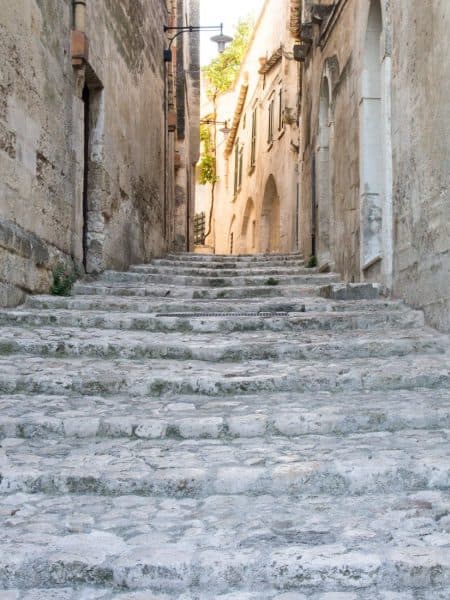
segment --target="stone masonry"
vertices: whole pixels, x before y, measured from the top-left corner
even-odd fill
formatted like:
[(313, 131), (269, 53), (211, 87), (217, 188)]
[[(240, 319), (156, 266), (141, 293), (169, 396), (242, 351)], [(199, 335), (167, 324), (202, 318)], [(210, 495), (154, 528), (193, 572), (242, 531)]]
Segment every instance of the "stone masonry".
[(300, 255), (202, 256), (187, 254), (158, 259), (125, 272), (105, 272), (100, 278), (77, 282), (72, 297), (33, 296), (19, 309), (0, 310), (0, 494), (0, 600), (320, 600), (446, 600), (450, 584), (450, 367), (448, 338), (424, 326), (423, 314), (380, 295), (373, 284), (340, 285), (335, 274), (306, 269)]

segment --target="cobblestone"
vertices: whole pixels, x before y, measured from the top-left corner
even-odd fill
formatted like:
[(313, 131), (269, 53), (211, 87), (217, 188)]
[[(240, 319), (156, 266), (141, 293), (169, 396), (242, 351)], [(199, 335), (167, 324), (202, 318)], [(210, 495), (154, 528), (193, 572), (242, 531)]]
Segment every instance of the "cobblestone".
[[(0, 600), (447, 600), (450, 587), (450, 367), (448, 338), (423, 326), (423, 315), (389, 299), (376, 298), (376, 288), (334, 286), (342, 300), (320, 297), (325, 281), (335, 282), (336, 276), (307, 271), (299, 255), (232, 257), (171, 256), (132, 268), (127, 274), (108, 272), (100, 280), (78, 282), (73, 298), (33, 297), (21, 309), (0, 311)], [(288, 312), (286, 317), (269, 318), (237, 317), (236, 312)], [(158, 317), (160, 313), (189, 313), (184, 317)], [(263, 284), (271, 276), (280, 280), (276, 287)], [(225, 313), (223, 317), (201, 317), (203, 312)]]

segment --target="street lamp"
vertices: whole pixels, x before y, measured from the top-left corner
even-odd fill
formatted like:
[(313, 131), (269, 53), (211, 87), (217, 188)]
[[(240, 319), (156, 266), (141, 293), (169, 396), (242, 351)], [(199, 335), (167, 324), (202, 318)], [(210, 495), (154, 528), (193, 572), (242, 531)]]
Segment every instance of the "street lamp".
[(220, 131), (224, 136), (225, 137), (229, 136), (230, 130), (228, 127), (228, 121), (218, 121), (207, 119), (205, 119), (200, 121), (201, 126), (202, 125), (224, 125), (224, 126)]
[(216, 43), (217, 43), (219, 53), (222, 53), (225, 49), (227, 43), (231, 42), (233, 38), (224, 34), (223, 31), (223, 24), (216, 26), (188, 26), (176, 27), (164, 26), (164, 32), (173, 31), (177, 32), (174, 36), (169, 39), (169, 44), (168, 48), (164, 50), (164, 62), (172, 62), (172, 55), (171, 48), (173, 43), (176, 38), (185, 33), (189, 33), (207, 31), (219, 31), (219, 34), (210, 39)]

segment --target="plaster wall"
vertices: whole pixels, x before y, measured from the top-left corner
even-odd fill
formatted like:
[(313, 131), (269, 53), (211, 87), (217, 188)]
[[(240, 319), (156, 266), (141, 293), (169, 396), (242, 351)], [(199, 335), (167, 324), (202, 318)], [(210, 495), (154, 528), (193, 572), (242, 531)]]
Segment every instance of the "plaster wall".
[[(252, 40), (233, 90), (218, 97), (215, 109), (211, 107), (209, 111), (220, 122), (227, 121), (230, 127), (234, 118), (243, 86), (248, 88), (236, 130), (232, 133), (235, 143), (231, 153), (225, 152), (228, 140), (224, 138), (218, 125), (216, 132), (218, 182), (215, 187), (215, 196), (212, 235), (207, 244), (215, 248), (216, 253), (249, 253), (269, 251), (291, 252), (297, 249), (297, 158), (296, 145), (298, 141), (297, 117), (298, 65), (292, 58), (292, 41), (287, 17), (289, 2), (276, 0), (268, 0), (256, 26)], [(269, 180), (274, 182), (276, 199), (279, 205), (268, 217), (264, 207), (264, 199)], [(235, 148), (237, 141), (243, 149), (242, 182), (235, 193)], [(256, 109), (256, 141), (255, 164), (251, 166), (252, 128), (252, 114)], [(274, 101), (274, 129), (272, 142), (268, 143), (268, 107)], [(282, 116), (284, 124), (279, 128), (279, 95), (281, 90), (282, 96)], [(277, 240), (268, 246), (267, 219), (272, 220), (271, 240)], [(264, 74), (260, 73), (264, 61), (273, 59), (274, 63)], [(279, 50), (279, 59), (274, 58)]]

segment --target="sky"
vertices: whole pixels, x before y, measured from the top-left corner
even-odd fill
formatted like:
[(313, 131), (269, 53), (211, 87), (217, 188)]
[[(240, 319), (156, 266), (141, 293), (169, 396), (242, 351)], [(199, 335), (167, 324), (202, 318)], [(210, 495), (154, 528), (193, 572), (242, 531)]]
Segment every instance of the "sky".
[[(201, 25), (217, 25), (224, 24), (224, 33), (231, 36), (235, 27), (240, 18), (246, 17), (250, 14), (258, 15), (260, 9), (264, 0), (201, 0)], [(201, 61), (202, 65), (208, 64), (213, 57), (217, 54), (217, 45), (209, 40), (216, 33), (212, 32), (203, 32), (201, 35)]]

